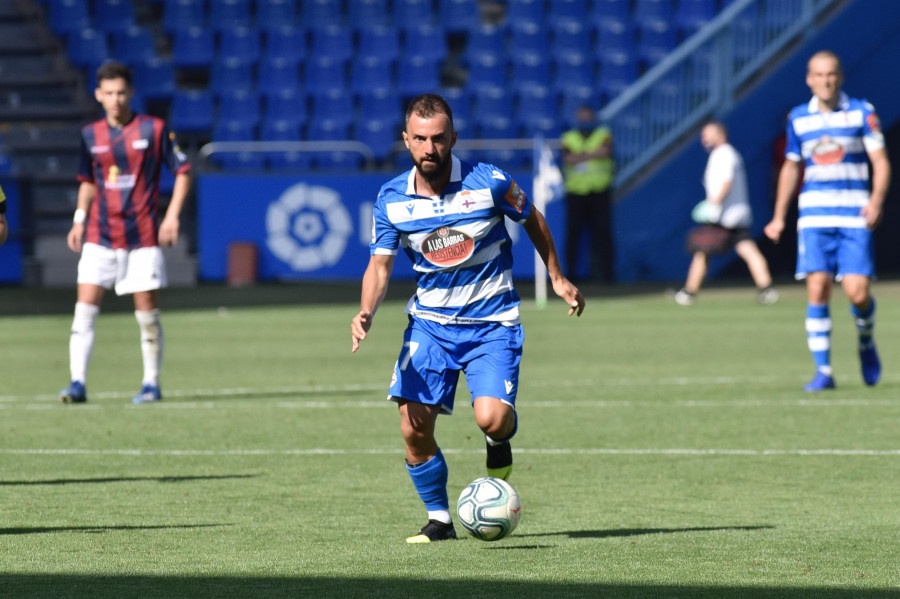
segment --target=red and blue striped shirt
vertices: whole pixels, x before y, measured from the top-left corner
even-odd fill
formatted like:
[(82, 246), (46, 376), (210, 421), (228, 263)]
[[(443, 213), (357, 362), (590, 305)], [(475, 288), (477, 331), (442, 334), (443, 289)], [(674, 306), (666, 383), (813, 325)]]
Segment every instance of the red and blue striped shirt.
[(178, 147), (175, 138), (163, 120), (137, 113), (124, 127), (114, 127), (104, 118), (82, 128), (81, 159), (77, 181), (93, 183), (97, 189), (95, 201), (91, 204), (84, 241), (118, 249), (130, 249), (158, 246), (158, 229), (160, 220), (159, 197), (160, 168), (164, 162), (173, 174), (187, 173), (191, 168), (187, 158)]

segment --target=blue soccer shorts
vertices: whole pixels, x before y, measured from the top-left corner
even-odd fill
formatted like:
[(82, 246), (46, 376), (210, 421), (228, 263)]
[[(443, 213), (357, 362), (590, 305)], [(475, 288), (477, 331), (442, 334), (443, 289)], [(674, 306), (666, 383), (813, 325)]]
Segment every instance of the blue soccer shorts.
[(524, 335), (522, 325), (508, 326), (491, 322), (475, 325), (444, 325), (411, 317), (404, 335), (403, 346), (394, 369), (388, 399), (396, 401), (401, 399), (440, 407), (442, 413), (452, 414), (460, 370), (465, 373), (467, 386), (471, 395), (471, 403), (477, 397), (486, 396), (495, 397), (515, 408)]
[(798, 252), (796, 278), (801, 279), (811, 272), (826, 272), (832, 274), (838, 280), (847, 275), (861, 275), (871, 278), (875, 276), (874, 259), (874, 237), (871, 230), (863, 228), (806, 228), (798, 231)]

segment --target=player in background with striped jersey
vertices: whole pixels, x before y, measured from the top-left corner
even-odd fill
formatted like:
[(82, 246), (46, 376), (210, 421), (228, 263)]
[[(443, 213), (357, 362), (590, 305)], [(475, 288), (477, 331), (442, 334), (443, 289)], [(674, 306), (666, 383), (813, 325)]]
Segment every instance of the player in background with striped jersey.
[(355, 353), (371, 328), (374, 315), (385, 295), (397, 251), (402, 247), (413, 263), (418, 289), (407, 305), (409, 323), (387, 397), (398, 404), (409, 475), (428, 512), (429, 523), (407, 542), (422, 543), (455, 538), (446, 486), (449, 470), (433, 434), (438, 414), (451, 414), (460, 370), (465, 373), (476, 422), (486, 436), (488, 475), (507, 479), (513, 466), (509, 441), (518, 428), (515, 407), (523, 334), (519, 318), (519, 298), (511, 279), (512, 255), (504, 216), (522, 225), (547, 267), (554, 291), (569, 305), (569, 315), (583, 313), (584, 299), (579, 291), (562, 273), (552, 235), (543, 217), (509, 175), (493, 165), (463, 163), (450, 152), (456, 141), (451, 108), (442, 97), (428, 93), (414, 99), (407, 108), (403, 138), (415, 167), (384, 185), (376, 198), (370, 261), (363, 278), (360, 310), (351, 323), (352, 349)]
[(6, 212), (6, 197), (3, 191), (2, 187), (0, 187), (0, 245), (2, 245), (6, 240), (8, 236), (8, 225), (5, 214)]
[[(133, 91), (130, 69), (118, 62), (107, 62), (98, 69), (95, 97), (105, 111), (105, 118), (83, 127), (77, 206), (67, 241), (71, 250), (81, 253), (78, 266), (77, 300), (70, 338), (71, 385), (60, 392), (60, 400), (69, 403), (83, 403), (87, 398), (85, 387), (87, 370), (93, 346), (95, 323), (105, 291), (113, 287), (118, 295), (133, 294), (135, 313), (141, 332), (141, 346), (144, 371), (141, 390), (132, 400), (136, 403), (160, 401), (159, 376), (163, 350), (163, 332), (159, 317), (158, 290), (166, 285), (165, 263), (160, 246), (174, 246), (178, 240), (181, 210), (190, 187), (190, 165), (165, 123), (158, 118), (134, 113), (129, 106)], [(162, 220), (158, 197), (160, 172), (163, 162), (176, 176), (169, 206)]]
[[(840, 282), (851, 304), (851, 312), (859, 332), (859, 353), (863, 380), (868, 385), (875, 385), (880, 378), (881, 366), (873, 338), (876, 303), (870, 292), (870, 282), (875, 273), (873, 231), (881, 220), (883, 204), (890, 180), (891, 172), (879, 119), (872, 105), (863, 100), (850, 98), (841, 91), (843, 73), (840, 59), (831, 51), (820, 51), (809, 59), (806, 82), (813, 94), (811, 101), (794, 108), (789, 115), (784, 163), (779, 175), (773, 219), (765, 228), (765, 234), (777, 244), (784, 229), (787, 209), (798, 182), (801, 163), (805, 166), (803, 184), (799, 197), (797, 278), (806, 278), (808, 297), (806, 324), (808, 346), (816, 365), (816, 374), (803, 390), (818, 391), (835, 388), (830, 356), (830, 337), (832, 326), (829, 309), (833, 278)], [(869, 163), (872, 173), (870, 184)]]

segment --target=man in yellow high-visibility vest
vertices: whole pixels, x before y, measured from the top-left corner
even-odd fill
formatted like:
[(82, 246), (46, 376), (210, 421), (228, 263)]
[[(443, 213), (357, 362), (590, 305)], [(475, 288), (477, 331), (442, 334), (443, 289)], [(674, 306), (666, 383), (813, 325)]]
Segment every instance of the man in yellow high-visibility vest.
[(577, 109), (573, 128), (565, 132), (561, 138), (566, 193), (567, 217), (565, 251), (566, 271), (570, 277), (577, 276), (582, 240), (586, 234), (589, 243), (588, 278), (598, 278), (607, 283), (614, 281), (614, 247), (612, 234), (611, 195), (614, 168), (612, 135), (610, 129), (598, 123), (596, 113), (592, 107), (585, 105)]

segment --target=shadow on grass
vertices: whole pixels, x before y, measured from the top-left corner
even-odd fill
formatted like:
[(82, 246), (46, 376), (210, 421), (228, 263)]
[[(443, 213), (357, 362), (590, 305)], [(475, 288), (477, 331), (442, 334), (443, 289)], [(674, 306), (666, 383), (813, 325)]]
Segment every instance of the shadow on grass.
[[(72, 526), (17, 527), (5, 528), (0, 528), (0, 536), (13, 535), (22, 535), (67, 532), (102, 533), (116, 531), (156, 530), (213, 528), (230, 525), (224, 524), (206, 524), (202, 525), (120, 525)], [(0, 582), (0, 591), (3, 591), (2, 582)]]
[(156, 477), (146, 476), (124, 477), (83, 478), (63, 479), (10, 481), (0, 481), (0, 486), (29, 486), (108, 483), (133, 482), (152, 481), (150, 482), (170, 483), (191, 482), (205, 480), (221, 480), (254, 478), (259, 475), (219, 475), (185, 476), (166, 476)]
[(516, 535), (516, 537), (534, 537), (557, 536), (563, 535), (573, 539), (586, 538), (608, 538), (663, 534), (671, 534), (697, 532), (736, 531), (752, 531), (774, 529), (772, 525), (761, 525), (759, 526), (739, 526), (703, 527), (628, 529), (590, 530), (567, 531)]
[(890, 589), (805, 588), (768, 586), (754, 587), (729, 586), (661, 585), (519, 581), (503, 581), (480, 579), (437, 580), (328, 577), (244, 577), (164, 577), (109, 575), (13, 575), (1, 574), (0, 579), (0, 593), (7, 597), (58, 598), (90, 597), (96, 599), (138, 597), (142, 599), (196, 597), (263, 598), (419, 598), (437, 599), (450, 598), (529, 599), (536, 598), (587, 599), (605, 598), (626, 599), (735, 599), (772, 599), (776, 598), (807, 599), (888, 599), (900, 597), (900, 590)]

